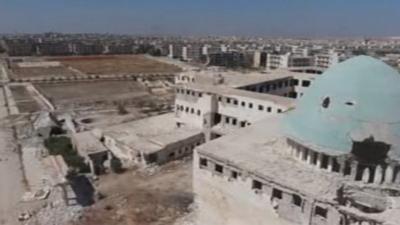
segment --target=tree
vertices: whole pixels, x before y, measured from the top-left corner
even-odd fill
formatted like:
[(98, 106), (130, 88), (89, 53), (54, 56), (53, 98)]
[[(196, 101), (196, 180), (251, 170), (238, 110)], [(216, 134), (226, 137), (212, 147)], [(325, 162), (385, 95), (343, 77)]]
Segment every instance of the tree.
[(69, 167), (70, 167), (81, 172), (86, 172), (90, 170), (88, 166), (84, 161), (84, 158), (78, 155), (77, 151), (73, 148), (70, 138), (63, 136), (54, 136), (46, 139), (44, 142), (45, 147), (49, 150), (49, 154), (52, 155), (61, 155)]

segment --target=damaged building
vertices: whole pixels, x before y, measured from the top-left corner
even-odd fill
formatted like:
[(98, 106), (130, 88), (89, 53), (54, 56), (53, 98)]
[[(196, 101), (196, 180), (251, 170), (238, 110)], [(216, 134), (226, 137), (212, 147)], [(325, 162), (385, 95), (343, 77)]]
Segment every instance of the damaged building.
[(399, 73), (381, 61), (365, 56), (358, 56), (333, 66), (314, 81), (312, 86), (297, 103), (295, 109), (267, 117), (250, 126), (236, 130), (220, 138), (195, 148), (193, 168), (193, 180), (196, 204), (198, 208), (198, 224), (218, 225), (222, 224), (239, 225), (244, 224), (273, 225), (398, 225), (400, 218), (400, 163), (400, 92), (398, 86), (400, 82)]
[(125, 123), (106, 128), (102, 131), (103, 141), (104, 145), (111, 151), (113, 155), (120, 160), (125, 167), (136, 166), (146, 166), (154, 164), (161, 164), (172, 160), (181, 158), (192, 154), (193, 149), (204, 142), (204, 136), (200, 129), (188, 126), (177, 127), (174, 121), (174, 112), (165, 114), (144, 119)]

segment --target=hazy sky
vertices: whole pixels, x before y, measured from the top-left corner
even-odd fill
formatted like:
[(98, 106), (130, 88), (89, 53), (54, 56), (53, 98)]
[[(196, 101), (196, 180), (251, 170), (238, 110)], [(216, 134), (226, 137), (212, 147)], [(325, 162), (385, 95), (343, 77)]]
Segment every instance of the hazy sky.
[(136, 34), (200, 35), (219, 35), (304, 36), (315, 37), (338, 36), (400, 36), (400, 0), (144, 0), (140, 1), (134, 0), (0, 0), (0, 33), (31, 32), (102, 32)]

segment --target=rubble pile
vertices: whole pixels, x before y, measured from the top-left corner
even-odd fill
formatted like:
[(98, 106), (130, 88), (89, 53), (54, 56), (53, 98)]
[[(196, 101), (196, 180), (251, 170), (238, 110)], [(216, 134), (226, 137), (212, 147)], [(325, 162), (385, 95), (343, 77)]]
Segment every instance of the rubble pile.
[(68, 224), (72, 222), (78, 221), (81, 217), (83, 208), (78, 205), (67, 206), (62, 198), (62, 192), (59, 188), (51, 193), (55, 192), (56, 196), (53, 196), (54, 200), (46, 204), (33, 215), (31, 219), (29, 219), (25, 225), (35, 225), (39, 224), (48, 225), (53, 225)]

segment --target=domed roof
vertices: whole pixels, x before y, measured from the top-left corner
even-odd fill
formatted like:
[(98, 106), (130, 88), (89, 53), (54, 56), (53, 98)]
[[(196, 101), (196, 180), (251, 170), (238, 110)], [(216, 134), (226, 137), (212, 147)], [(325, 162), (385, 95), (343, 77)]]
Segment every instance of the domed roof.
[(400, 156), (399, 146), (400, 134), (400, 74), (388, 65), (374, 58), (365, 56), (358, 56), (345, 61), (334, 66), (318, 77), (310, 88), (299, 101), (296, 109), (290, 112), (284, 120), (284, 126), (286, 135), (316, 150), (332, 155), (338, 155), (350, 153), (354, 141), (362, 141), (369, 138), (384, 142), (391, 145), (391, 150), (396, 149), (395, 154)]

